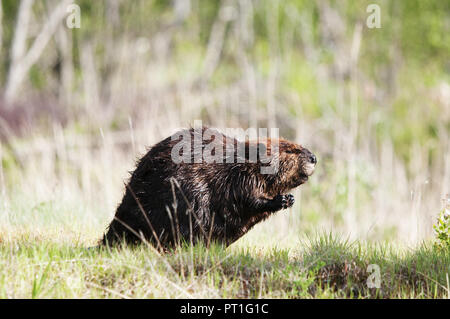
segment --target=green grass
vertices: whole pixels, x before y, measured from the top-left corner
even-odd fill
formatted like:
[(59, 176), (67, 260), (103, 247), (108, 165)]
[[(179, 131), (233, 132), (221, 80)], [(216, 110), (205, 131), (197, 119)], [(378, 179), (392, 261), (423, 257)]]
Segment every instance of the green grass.
[[(450, 91), (448, 1), (381, 1), (382, 29), (365, 28), (368, 1), (309, 1), (303, 0), (232, 2), (233, 19), (227, 20), (223, 40), (213, 25), (223, 20), (219, 1), (194, 0), (187, 18), (174, 24), (175, 2), (149, 1), (122, 1), (117, 11), (105, 1), (80, 0), (82, 29), (62, 29), (29, 71), (10, 110), (0, 114), (0, 298), (126, 298), (178, 297), (349, 298), (449, 298), (449, 225), (439, 213), (448, 203), (449, 183), (449, 95)], [(280, 127), (280, 135), (309, 147), (320, 158), (317, 170), (306, 185), (294, 191), (296, 202), (293, 208), (270, 218), (229, 248), (186, 247), (162, 256), (147, 247), (88, 251), (111, 220), (135, 161), (148, 147), (198, 119), (216, 128)], [(18, 37), (17, 24), (19, 1), (2, 1), (4, 50), (0, 52), (0, 80), (7, 88), (8, 74), (14, 70), (9, 48)], [(33, 22), (25, 39), (32, 44), (48, 17), (51, 1), (36, 2), (31, 13)], [(381, 288), (368, 288), (366, 279), (373, 275), (370, 264), (380, 266)], [(356, 22), (363, 22), (360, 49), (358, 43)], [(332, 230), (332, 235), (313, 235), (319, 229)], [(433, 244), (433, 225), (442, 245)], [(208, 52), (219, 51), (218, 60), (208, 58)], [(353, 236), (354, 242), (338, 237), (338, 233)], [(2, 100), (0, 109), (7, 109)]]
[[(227, 249), (220, 246), (204, 247), (183, 247), (162, 255), (147, 246), (118, 249), (91, 249), (45, 239), (39, 240), (24, 237), (0, 243), (0, 298), (349, 298), (449, 298), (450, 249), (438, 249), (433, 245), (423, 244), (413, 250), (394, 248), (387, 245), (364, 244), (359, 242), (350, 242), (328, 234), (317, 236), (299, 243), (297, 249), (258, 249), (250, 247), (232, 246)], [(379, 266), (381, 278), (381, 288), (368, 288), (367, 279), (371, 274), (367, 268), (371, 263)]]

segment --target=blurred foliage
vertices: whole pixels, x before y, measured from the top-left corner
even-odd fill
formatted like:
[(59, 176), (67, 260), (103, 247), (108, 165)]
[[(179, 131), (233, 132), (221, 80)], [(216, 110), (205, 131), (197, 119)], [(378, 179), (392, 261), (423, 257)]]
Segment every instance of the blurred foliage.
[[(366, 123), (370, 115), (381, 111), (376, 124), (376, 137), (380, 143), (384, 138), (392, 139), (396, 150), (406, 161), (410, 159), (410, 147), (415, 141), (433, 152), (434, 144), (428, 142), (438, 139), (436, 120), (442, 116), (442, 106), (432, 101), (429, 89), (450, 81), (450, 1), (435, 0), (431, 1), (407, 0), (396, 1), (380, 0), (374, 2), (381, 7), (381, 29), (369, 29), (364, 25), (369, 14), (365, 8), (374, 1), (324, 1), (285, 0), (281, 1), (251, 1), (251, 39), (244, 43), (234, 33), (240, 22), (236, 17), (241, 13), (243, 1), (229, 1), (235, 11), (231, 15), (232, 22), (227, 25), (225, 44), (218, 65), (208, 83), (212, 86), (230, 85), (243, 77), (242, 66), (237, 62), (238, 48), (242, 46), (261, 77), (268, 77), (274, 62), (274, 50), (278, 50), (280, 64), (278, 90), (290, 115), (319, 119), (330, 107), (345, 121), (349, 122), (348, 112), (338, 108), (336, 96), (350, 84), (348, 70), (342, 71), (343, 79), (336, 78), (323, 87), (316, 68), (324, 66), (332, 72), (335, 64), (349, 58), (338, 51), (341, 45), (350, 45), (356, 22), (364, 24), (357, 77), (353, 82), (359, 83), (360, 97), (358, 112), (361, 124)], [(159, 35), (163, 37), (172, 36), (166, 58), (174, 64), (167, 66), (165, 77), (170, 85), (201, 72), (213, 24), (220, 16), (221, 1), (199, 0), (186, 1), (191, 7), (186, 17), (178, 17), (175, 9), (177, 1), (99, 1), (79, 0), (82, 25), (81, 29), (72, 29), (72, 58), (77, 82), (81, 81), (80, 53), (86, 43), (93, 45), (101, 83), (105, 83), (103, 90), (107, 92), (111, 73), (120, 61), (119, 53), (114, 52), (115, 44), (124, 39), (143, 39), (152, 40)], [(30, 69), (28, 84), (33, 91), (51, 95), (61, 94), (58, 84), (61, 70), (61, 51), (52, 41), (35, 66)], [(3, 0), (2, 49), (0, 53), (0, 82), (5, 84), (10, 61), (9, 57), (20, 0)], [(57, 1), (35, 1), (33, 26), (40, 25)], [(443, 118), (446, 132), (450, 130), (449, 119)], [(294, 101), (284, 97), (293, 94), (299, 98)], [(118, 12), (111, 14), (114, 3), (118, 6)], [(373, 90), (370, 96), (364, 96), (364, 90)], [(307, 54), (308, 50), (315, 52), (313, 58)], [(154, 58), (154, 50), (149, 51), (150, 58)], [(37, 36), (34, 29), (29, 38)], [(301, 100), (301, 107), (297, 105), (296, 100)], [(167, 30), (172, 30), (170, 35), (165, 34)], [(80, 89), (75, 83), (73, 90)]]
[(441, 248), (444, 249), (450, 249), (450, 210), (448, 206), (447, 208), (442, 211), (439, 216), (436, 223), (433, 227), (435, 231), (437, 239), (436, 246)]
[[(297, 119), (311, 122), (326, 139), (325, 148), (332, 148), (346, 138), (352, 124), (352, 106), (356, 109), (357, 127), (355, 141), (358, 151), (368, 145), (374, 163), (359, 163), (355, 173), (357, 209), (374, 194), (375, 168), (382, 168), (376, 156), (385, 142), (392, 146), (396, 156), (405, 163), (409, 174), (417, 167), (409, 166), (419, 151), (430, 167), (441, 160), (446, 146), (442, 139), (450, 133), (448, 101), (443, 100), (440, 91), (450, 92), (450, 1), (436, 0), (427, 1), (411, 0), (316, 1), (300, 0), (261, 1), (255, 0), (228, 1), (231, 7), (225, 13), (220, 11), (224, 1), (192, 0), (185, 16), (176, 9), (178, 1), (149, 0), (117, 1), (78, 0), (81, 10), (81, 28), (69, 30), (63, 25), (71, 46), (70, 62), (74, 69), (74, 80), (68, 91), (70, 97), (81, 95), (81, 99), (73, 99), (61, 106), (72, 116), (67, 116), (73, 132), (98, 132), (98, 126), (116, 130), (129, 130), (129, 117), (139, 117), (139, 110), (146, 110), (147, 104), (139, 103), (140, 93), (155, 90), (154, 96), (170, 94), (175, 105), (180, 98), (175, 88), (187, 86), (200, 96), (222, 88), (247, 87), (246, 58), (260, 86), (255, 98), (261, 127), (268, 122), (264, 107), (268, 104), (265, 90), (274, 73), (277, 124), (286, 138), (297, 137)], [(348, 158), (335, 156), (345, 148), (322, 151), (321, 163), (327, 178), (320, 181), (320, 185), (310, 181), (312, 202), (302, 218), (314, 220), (321, 214), (339, 224), (348, 206), (350, 177), (344, 166), (337, 166)], [(31, 68), (20, 96), (33, 102), (36, 94), (56, 99), (62, 94), (61, 79), (63, 52), (53, 38), (36, 64)], [(108, 119), (109, 123), (95, 123), (94, 119), (75, 115), (83, 102), (84, 95), (82, 58), (86, 48), (92, 49), (100, 95), (96, 121)], [(19, 0), (2, 0), (3, 17), (2, 30), (2, 49), (0, 53), (0, 83), (4, 86), (7, 79)], [(204, 76), (204, 67), (215, 24), (222, 19), (225, 23), (223, 44), (218, 61), (210, 76)], [(118, 76), (124, 85), (131, 81), (136, 87), (126, 104), (117, 106), (109, 118), (104, 111), (115, 102), (104, 98), (121, 85), (112, 87)], [(32, 42), (57, 0), (35, 1), (28, 42)], [(123, 78), (128, 72), (113, 73), (121, 68), (133, 72), (125, 59), (135, 59), (142, 72), (153, 72), (157, 81), (141, 85), (146, 76)], [(381, 7), (381, 29), (370, 29), (366, 26), (367, 6), (374, 3)], [(350, 54), (358, 25), (362, 25), (360, 50), (356, 68), (352, 70)], [(191, 116), (210, 118), (219, 113), (206, 107)], [(9, 169), (14, 164), (8, 153), (3, 160), (4, 169)], [(247, 33), (242, 33), (241, 26), (248, 23)], [(352, 103), (352, 94), (355, 89), (357, 98)], [(124, 42), (129, 52), (122, 52)], [(219, 108), (225, 104), (210, 103)], [(249, 123), (239, 123), (243, 128)]]

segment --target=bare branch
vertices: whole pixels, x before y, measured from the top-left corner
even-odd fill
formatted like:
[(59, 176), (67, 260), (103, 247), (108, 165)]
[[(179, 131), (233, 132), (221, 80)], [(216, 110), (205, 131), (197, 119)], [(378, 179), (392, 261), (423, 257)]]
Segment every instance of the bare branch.
[(226, 28), (228, 21), (233, 19), (233, 16), (235, 8), (233, 6), (233, 1), (229, 0), (222, 1), (221, 6), (218, 11), (218, 15), (212, 27), (209, 39), (206, 55), (204, 61), (202, 73), (202, 80), (205, 81), (211, 76), (219, 63), (222, 50), (225, 38)]
[(11, 53), (11, 57), (12, 63), (9, 72), (5, 92), (5, 98), (7, 102), (11, 102), (15, 99), (17, 91), (19, 88), (31, 66), (37, 61), (53, 35), (56, 31), (59, 24), (66, 14), (67, 6), (74, 0), (62, 0), (54, 10), (43, 27), (41, 31), (34, 41), (28, 52), (24, 55), (26, 40), (28, 29), (28, 24), (33, 0), (22, 0), (20, 5), (13, 45)]
[(22, 0), (19, 7), (18, 12), (15, 31), (14, 39), (12, 45), (11, 54), (11, 58), (13, 65), (17, 63), (21, 58), (24, 54), (29, 23), (31, 10), (34, 0)]

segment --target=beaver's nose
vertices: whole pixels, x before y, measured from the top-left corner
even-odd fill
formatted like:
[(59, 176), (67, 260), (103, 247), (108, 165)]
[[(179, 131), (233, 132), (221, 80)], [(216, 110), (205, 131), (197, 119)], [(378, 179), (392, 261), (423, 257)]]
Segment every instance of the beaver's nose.
[(317, 163), (317, 159), (315, 155), (313, 155), (313, 154), (309, 156), (309, 162), (313, 164), (316, 164)]

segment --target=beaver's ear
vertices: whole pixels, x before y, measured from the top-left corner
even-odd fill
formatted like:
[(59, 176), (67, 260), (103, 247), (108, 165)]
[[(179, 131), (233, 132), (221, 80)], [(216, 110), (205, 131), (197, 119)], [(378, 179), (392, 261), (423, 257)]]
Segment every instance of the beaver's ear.
[(267, 146), (263, 143), (247, 143), (246, 146), (246, 152), (245, 156), (248, 161), (253, 162), (259, 161), (262, 159), (260, 158), (265, 158), (270, 154), (267, 154)]
[(266, 144), (262, 143), (258, 143), (257, 149), (258, 155), (258, 156), (267, 154), (267, 148)]
[(265, 144), (263, 143), (259, 143), (251, 142), (245, 141), (247, 142), (238, 142), (236, 146), (237, 146), (236, 153), (237, 159), (241, 161), (242, 162), (257, 162), (261, 159), (259, 158), (266, 156), (267, 152), (267, 148)]

